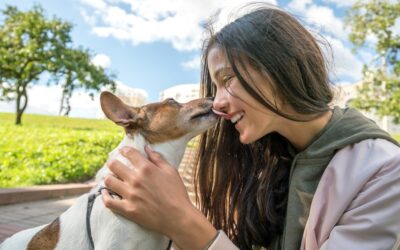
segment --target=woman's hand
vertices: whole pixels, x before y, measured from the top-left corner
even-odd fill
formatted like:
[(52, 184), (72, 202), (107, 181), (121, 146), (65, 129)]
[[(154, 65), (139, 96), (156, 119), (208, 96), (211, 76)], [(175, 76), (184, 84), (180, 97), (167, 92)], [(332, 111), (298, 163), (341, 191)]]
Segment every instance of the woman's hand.
[(120, 162), (115, 160), (109, 162), (108, 167), (117, 177), (110, 175), (106, 177), (105, 182), (106, 186), (115, 192), (122, 196), (122, 200), (112, 198), (105, 189), (102, 194), (104, 205), (113, 211), (147, 228), (161, 233), (168, 236), (179, 246), (183, 249), (187, 246), (191, 249), (200, 249), (206, 245), (208, 241), (214, 237), (216, 231), (203, 215), (193, 206), (189, 198), (185, 187), (176, 169), (168, 164), (159, 153), (153, 151), (150, 147), (146, 146), (145, 151), (149, 157), (147, 158), (134, 148), (128, 147), (122, 148), (120, 152), (125, 157), (135, 166), (135, 169), (130, 169)]

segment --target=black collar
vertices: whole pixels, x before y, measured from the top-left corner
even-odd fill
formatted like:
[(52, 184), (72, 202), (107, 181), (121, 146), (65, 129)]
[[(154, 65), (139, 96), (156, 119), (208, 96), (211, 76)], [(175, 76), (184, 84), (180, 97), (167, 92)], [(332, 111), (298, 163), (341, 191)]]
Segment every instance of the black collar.
[[(86, 227), (91, 249), (94, 249), (94, 242), (92, 236), (91, 229), (90, 218), (94, 203), (95, 199), (100, 195), (102, 190), (105, 189), (112, 195), (110, 196), (116, 196), (122, 199), (122, 198), (120, 195), (105, 187), (100, 187), (98, 191), (89, 195), (88, 197), (88, 201), (86, 215)], [(172, 242), (170, 239), (168, 245), (166, 249), (168, 250), (171, 249), (172, 243)]]
[(100, 187), (98, 191), (89, 195), (88, 197), (88, 201), (86, 215), (86, 227), (91, 249), (94, 249), (94, 244), (92, 236), (91, 229), (90, 218), (94, 203), (95, 199), (100, 195), (101, 195), (101, 191), (104, 189), (108, 190), (108, 191), (113, 197), (114, 195), (122, 199), (122, 198), (120, 195), (105, 187)]

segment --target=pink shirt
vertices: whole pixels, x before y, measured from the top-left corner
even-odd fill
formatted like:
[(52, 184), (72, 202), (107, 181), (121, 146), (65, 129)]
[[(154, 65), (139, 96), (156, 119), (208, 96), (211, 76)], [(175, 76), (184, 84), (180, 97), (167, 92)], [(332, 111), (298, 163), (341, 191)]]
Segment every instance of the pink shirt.
[[(396, 250), (400, 249), (400, 148), (388, 141), (381, 139), (369, 139), (346, 147), (337, 152), (328, 165), (321, 179), (313, 198), (301, 245), (301, 250), (343, 250)], [(219, 234), (208, 250), (222, 250), (238, 249), (221, 230)]]

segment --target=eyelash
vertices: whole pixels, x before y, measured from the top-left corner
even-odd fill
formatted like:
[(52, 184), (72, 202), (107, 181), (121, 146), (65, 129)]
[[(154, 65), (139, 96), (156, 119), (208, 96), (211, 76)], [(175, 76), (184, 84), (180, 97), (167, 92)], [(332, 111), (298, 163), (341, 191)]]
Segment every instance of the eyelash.
[(227, 83), (234, 77), (232, 76), (224, 76), (222, 79), (223, 84), (224, 86), (228, 84)]

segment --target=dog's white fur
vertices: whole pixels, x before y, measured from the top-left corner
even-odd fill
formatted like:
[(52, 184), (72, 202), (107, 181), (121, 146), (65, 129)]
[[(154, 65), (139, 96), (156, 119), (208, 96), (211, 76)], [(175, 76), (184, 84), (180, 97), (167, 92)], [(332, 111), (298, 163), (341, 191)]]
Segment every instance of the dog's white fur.
[[(147, 250), (166, 249), (169, 240), (164, 236), (146, 229), (112, 212), (104, 206), (102, 199), (99, 196), (94, 203), (90, 221), (92, 230), (92, 235), (96, 250), (108, 250), (135, 249)], [(110, 173), (105, 164), (99, 171), (96, 176), (97, 185), (90, 192), (79, 197), (74, 205), (72, 206), (59, 217), (60, 221), (60, 234), (58, 242), (55, 249), (90, 249), (90, 245), (86, 230), (86, 212), (88, 197), (90, 194), (98, 191), (99, 187), (104, 186), (104, 177)], [(158, 152), (173, 166), (179, 166), (187, 144), (189, 140), (212, 125), (217, 120), (213, 117), (214, 121), (210, 121), (199, 127), (194, 127), (191, 132), (177, 139), (161, 143), (150, 145), (153, 150)], [(129, 146), (138, 149), (141, 153), (145, 154), (144, 147), (148, 143), (140, 133), (132, 135), (127, 134), (117, 148), (109, 154), (109, 159), (117, 159), (131, 167), (133, 167), (126, 158), (119, 154), (119, 149), (125, 146)], [(32, 237), (46, 225), (26, 230), (18, 233), (8, 239), (0, 246), (0, 250), (13, 250), (26, 249)]]

